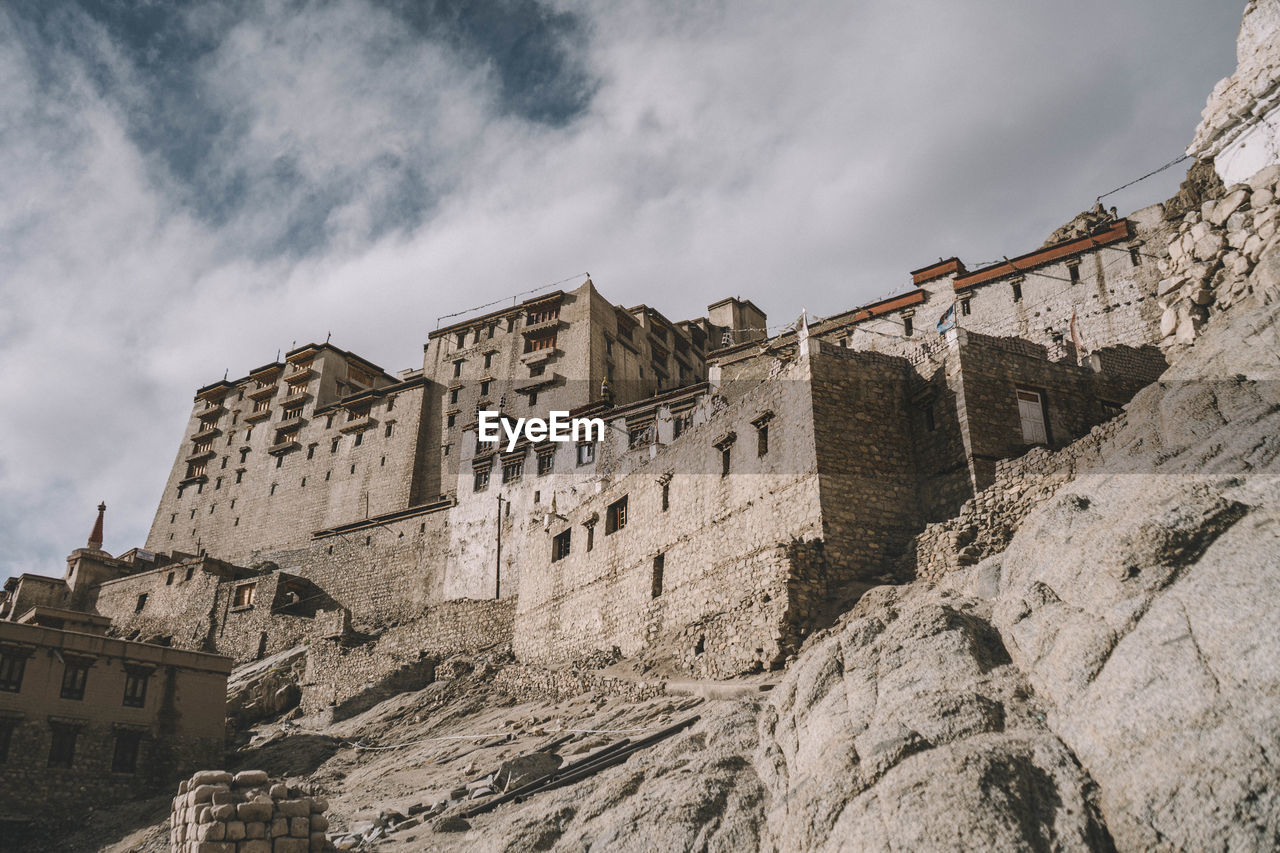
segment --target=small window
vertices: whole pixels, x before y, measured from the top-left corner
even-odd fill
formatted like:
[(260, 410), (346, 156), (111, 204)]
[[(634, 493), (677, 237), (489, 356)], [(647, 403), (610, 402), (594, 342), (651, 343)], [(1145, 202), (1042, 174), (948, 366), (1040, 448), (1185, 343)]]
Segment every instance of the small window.
[(87, 681), (87, 677), (91, 664), (86, 661), (68, 660), (65, 665), (60, 694), (61, 698), (73, 700), (83, 700)]
[(586, 549), (589, 552), (593, 550), (594, 546), (594, 536), (595, 522), (594, 517), (590, 524), (585, 525), (587, 534)]
[(1044, 399), (1040, 392), (1026, 389), (1017, 389), (1016, 393), (1022, 434), (1024, 442), (1028, 444), (1048, 444), (1048, 437), (1046, 423)]
[(215, 483), (215, 490), (220, 490), (222, 483), (223, 477), (217, 477)]
[(658, 554), (653, 559), (651, 590), (651, 598), (655, 599), (661, 596), (663, 591), (663, 587), (665, 563), (665, 554)]
[(528, 393), (528, 404), (530, 408), (536, 407), (538, 399), (538, 395), (536, 391)]
[(307, 455), (307, 459), (310, 460), (314, 458), (315, 451), (318, 444), (313, 443), (308, 445)]
[(51, 744), (48, 762), (49, 767), (70, 769), (74, 761), (76, 741), (80, 730), (76, 726), (59, 723), (51, 723)]
[(480, 396), (488, 396), (490, 392), (492, 384), (490, 380), (484, 380), (480, 382), (479, 389)]
[(16, 722), (12, 720), (0, 719), (0, 766), (8, 762), (9, 751), (12, 740), (13, 732), (16, 726)]
[(456, 423), (456, 414), (447, 414), (446, 421), (446, 428), (453, 428)]
[(503, 483), (519, 482), (522, 478), (524, 461), (521, 457), (520, 459), (512, 460), (503, 463), (502, 470), (502, 479)]
[(11, 692), (20, 692), (25, 669), (26, 655), (10, 651), (8, 652), (0, 653), (0, 691)]
[(961, 312), (962, 316), (967, 316), (971, 315), (972, 311), (971, 298), (965, 298), (960, 300)]
[(340, 438), (334, 438), (331, 442), (331, 448), (330, 450), (331, 454), (336, 454), (338, 450), (340, 445)]
[(554, 451), (538, 452), (537, 474), (541, 476), (551, 473), (554, 469), (554, 460), (555, 456)]
[(454, 388), (450, 390), (449, 399), (450, 403), (455, 404), (459, 402), (460, 388)]
[(111, 769), (113, 773), (132, 774), (136, 772), (142, 732), (121, 730), (116, 733)]
[(493, 360), (494, 352), (489, 352), (484, 354), (484, 368), (487, 369), (491, 368)]
[(190, 581), (193, 577), (194, 567), (187, 567), (185, 575), (185, 580)]
[(1022, 285), (1021, 281), (1012, 282), (1012, 298), (1015, 303), (1022, 301)]
[(693, 410), (689, 409), (681, 412), (672, 413), (673, 431), (673, 438), (677, 438), (692, 427)]
[(904, 333), (906, 337), (911, 337), (913, 334), (913, 316), (904, 314), (902, 320), (903, 318)]
[(276, 458), (276, 463), (275, 467), (278, 469), (282, 467), (282, 464), (284, 459), (283, 455), (278, 455)]
[(531, 378), (542, 376), (545, 371), (545, 364), (541, 362), (537, 364), (531, 365), (529, 369), (529, 374)]
[(143, 670), (127, 670), (123, 699), (123, 706), (128, 707), (141, 708), (145, 706), (147, 688), (150, 672)]
[(569, 555), (571, 550), (571, 535), (572, 529), (569, 528), (554, 537), (552, 543), (552, 562), (560, 561)]
[(773, 418), (772, 412), (766, 412), (751, 422), (756, 429), (757, 433), (757, 452), (758, 458), (768, 454), (769, 450), (769, 426), (770, 422)]
[(453, 372), (453, 376), (456, 378), (461, 376), (462, 372), (462, 368), (464, 361), (460, 359), (453, 362), (454, 371)]
[(354, 448), (362, 445), (364, 432), (362, 431), (356, 433), (353, 443)]
[(240, 451), (240, 463), (243, 464), (246, 462), (249, 451), (249, 448), (245, 448)]
[(606, 518), (605, 535), (611, 535), (626, 526), (628, 518), (628, 496), (624, 496), (608, 506), (606, 512)]
[(456, 333), (456, 347), (460, 349), (466, 346), (466, 332), (464, 331), (462, 332)]
[(135, 613), (141, 613), (144, 609), (147, 601), (148, 595), (144, 593), (137, 596), (135, 607)]
[(1073, 284), (1079, 283), (1080, 279), (1079, 261), (1067, 262), (1067, 268), (1070, 281)]
[(474, 474), (473, 491), (478, 492), (486, 490), (488, 488), (490, 480), (490, 468), (487, 467), (475, 469)]
[(721, 454), (721, 477), (728, 476), (731, 471), (731, 454), (732, 444), (726, 444), (721, 446), (720, 450)]
[(661, 486), (661, 508), (663, 512), (668, 511), (670, 506), (670, 486), (669, 482), (663, 482)]
[(239, 484), (243, 482), (242, 481), (244, 471), (242, 470), (236, 472), (235, 483)]
[(166, 586), (173, 585), (175, 578), (175, 572), (169, 572), (166, 577)]
[(272, 483), (269, 491), (269, 495), (274, 495), (278, 486), (278, 483)]
[(931, 402), (925, 404), (923, 408), (924, 419), (926, 430), (931, 432), (935, 430), (936, 426), (934, 404)]
[(386, 423), (384, 431), (384, 437), (388, 438), (392, 437), (393, 433), (394, 423)]
[(1131, 266), (1136, 267), (1141, 265), (1141, 252), (1137, 246), (1130, 246), (1128, 250), (1131, 263)]
[(256, 583), (246, 583), (236, 586), (234, 593), (234, 607), (252, 607), (255, 601), (256, 587)]
[(594, 443), (580, 443), (577, 447), (577, 464), (580, 466), (591, 464), (595, 458), (595, 447)]

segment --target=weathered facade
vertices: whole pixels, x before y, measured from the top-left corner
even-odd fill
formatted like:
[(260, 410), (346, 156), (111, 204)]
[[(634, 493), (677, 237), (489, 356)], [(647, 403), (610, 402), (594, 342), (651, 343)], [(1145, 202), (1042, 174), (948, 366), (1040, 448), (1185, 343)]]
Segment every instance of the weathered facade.
[(61, 809), (81, 809), (127, 799), (143, 791), (165, 789), (174, 780), (196, 768), (221, 762), (225, 743), (225, 706), (227, 678), (233, 662), (225, 657), (119, 640), (93, 634), (0, 620), (0, 815), (9, 818), (57, 813)]

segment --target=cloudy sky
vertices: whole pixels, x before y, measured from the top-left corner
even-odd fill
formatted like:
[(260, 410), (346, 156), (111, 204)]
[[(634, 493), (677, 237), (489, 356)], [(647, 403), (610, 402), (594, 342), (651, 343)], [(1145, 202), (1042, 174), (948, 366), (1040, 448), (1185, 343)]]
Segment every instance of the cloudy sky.
[[(719, 0), (490, 0), (215, 0), (6, 0), (0, 13), (0, 571), (59, 574), (67, 551), (83, 545), (100, 499), (109, 504), (106, 549), (116, 553), (143, 542), (197, 387), (273, 360), (278, 350), (327, 336), (393, 371), (417, 365), (437, 317), (586, 271), (614, 302), (652, 304), (674, 320), (697, 315), (723, 295), (749, 296), (777, 322), (854, 306), (904, 284), (908, 270), (955, 253), (970, 263), (1029, 250), (1100, 194), (1176, 156), (1189, 140), (1211, 86), (1234, 69), (1234, 40), (1244, 0), (1024, 0)], [(1109, 200), (1125, 211), (1168, 197), (1181, 177), (1176, 169)]]

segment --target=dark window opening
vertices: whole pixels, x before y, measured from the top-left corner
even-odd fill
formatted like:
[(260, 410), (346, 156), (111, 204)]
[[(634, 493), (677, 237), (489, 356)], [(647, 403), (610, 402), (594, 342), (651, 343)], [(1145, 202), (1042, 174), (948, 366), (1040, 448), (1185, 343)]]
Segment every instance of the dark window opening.
[(142, 733), (135, 731), (118, 731), (116, 735), (111, 768), (113, 773), (131, 774), (136, 772), (140, 744)]
[(6, 764), (8, 760), (9, 751), (12, 740), (12, 735), (16, 724), (10, 720), (0, 720), (0, 765)]
[(971, 315), (972, 311), (971, 299), (966, 298), (960, 301), (961, 313), (963, 316), (967, 316)]
[(651, 590), (651, 598), (655, 599), (661, 596), (663, 591), (663, 587), (665, 563), (665, 554), (658, 554), (653, 559)]
[(670, 495), (670, 490), (669, 483), (662, 483), (661, 502), (661, 509), (665, 512), (669, 510), (670, 503), (669, 499)]
[(589, 551), (593, 550), (594, 544), (594, 533), (595, 525), (594, 522), (586, 526), (587, 535), (586, 550)]
[(1131, 263), (1131, 266), (1136, 267), (1141, 264), (1141, 254), (1138, 247), (1129, 247), (1128, 251)]
[(571, 528), (556, 535), (553, 539), (552, 557), (551, 558), (552, 562), (556, 562), (563, 559), (569, 555), (571, 550)]
[(71, 768), (74, 760), (76, 742), (79, 732), (78, 727), (60, 723), (51, 723), (52, 738), (48, 763), (48, 767), (65, 768)]
[(65, 665), (60, 694), (61, 698), (75, 700), (83, 700), (90, 666), (89, 662), (75, 661), (68, 661)]
[(606, 518), (605, 535), (611, 535), (626, 526), (628, 519), (628, 496), (624, 496), (608, 506), (606, 512)]
[(906, 337), (911, 337), (913, 334), (913, 317), (909, 315), (904, 315), (902, 319), (903, 319), (904, 332)]
[(1022, 298), (1022, 286), (1021, 282), (1016, 282), (1012, 284), (1012, 298), (1014, 302), (1020, 302)]
[(20, 654), (10, 653), (2, 653), (0, 657), (0, 691), (11, 692), (20, 692), (25, 669), (26, 657)]
[(145, 706), (145, 701), (149, 676), (149, 671), (127, 671), (123, 699), (123, 706), (141, 708)]
[(728, 476), (731, 470), (731, 445), (726, 445), (721, 448), (721, 477)]
[(924, 418), (927, 431), (935, 431), (936, 426), (934, 406), (931, 402), (924, 405)]
[(144, 593), (138, 595), (135, 607), (135, 612), (138, 613), (142, 612), (145, 607), (148, 595)]

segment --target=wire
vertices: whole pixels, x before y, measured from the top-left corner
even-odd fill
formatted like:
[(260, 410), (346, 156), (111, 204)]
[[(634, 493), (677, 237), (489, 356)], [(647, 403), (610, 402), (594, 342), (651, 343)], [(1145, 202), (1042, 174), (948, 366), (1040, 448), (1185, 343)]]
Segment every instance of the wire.
[(1149, 172), (1114, 189), (1100, 195), (1096, 197), (1095, 201), (1099, 202), (1104, 198), (1136, 184), (1161, 172), (1173, 166), (1192, 158), (1192, 155), (1184, 153), (1180, 156)]
[(557, 281), (513, 294), (509, 297), (503, 297), (494, 301), (437, 317), (436, 329), (438, 329), (442, 320), (461, 316), (506, 302), (508, 298), (512, 299), (513, 305), (519, 297), (548, 289), (581, 277), (589, 278), (589, 273), (576, 274)]

